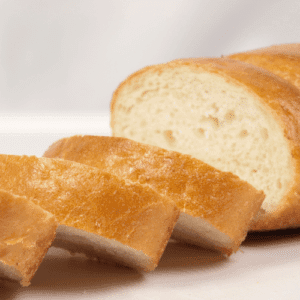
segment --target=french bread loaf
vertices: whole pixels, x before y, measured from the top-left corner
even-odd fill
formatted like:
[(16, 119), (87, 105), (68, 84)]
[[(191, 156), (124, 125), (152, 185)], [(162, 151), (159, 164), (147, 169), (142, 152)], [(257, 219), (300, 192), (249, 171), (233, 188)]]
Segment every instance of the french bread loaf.
[(266, 194), (261, 210), (251, 225), (251, 230), (271, 230), (290, 227), (298, 227), (300, 223), (300, 92), (296, 87), (277, 76), (253, 65), (225, 58), (197, 59), (184, 59), (147, 67), (129, 76), (114, 92), (111, 104), (111, 124), (113, 136), (122, 137), (191, 155), (218, 169), (235, 174)]
[(25, 197), (20, 197), (0, 189), (0, 278), (8, 280), (19, 281), (24, 286), (28, 286), (54, 239), (58, 223), (52, 214), (44, 210), (30, 201)]
[(156, 267), (168, 241), (179, 215), (179, 211), (175, 205), (165, 197), (161, 196), (150, 188), (146, 187), (120, 179), (113, 175), (103, 172), (96, 168), (65, 160), (11, 155), (0, 155), (0, 188), (21, 196), (25, 196), (33, 202), (54, 215), (59, 223), (55, 240), (53, 246), (64, 248), (72, 252), (82, 252), (89, 256), (98, 258), (102, 260), (111, 260), (127, 266), (147, 271), (152, 270)]
[(282, 44), (280, 45), (275, 45), (245, 52), (232, 54), (228, 56), (228, 58), (241, 61), (252, 64), (265, 69), (283, 78), (293, 84), (300, 89), (300, 44)]
[(179, 219), (172, 234), (172, 238), (217, 250), (229, 255), (238, 250), (241, 243), (245, 238), (252, 218), (258, 211), (264, 198), (264, 194), (257, 191), (251, 186), (230, 173), (221, 172), (190, 156), (133, 141), (124, 138), (93, 136), (73, 136), (73, 137), (61, 139), (49, 147), (43, 156), (53, 158), (60, 158), (78, 162), (92, 166), (139, 184), (149, 186), (162, 195), (174, 201), (181, 212)]

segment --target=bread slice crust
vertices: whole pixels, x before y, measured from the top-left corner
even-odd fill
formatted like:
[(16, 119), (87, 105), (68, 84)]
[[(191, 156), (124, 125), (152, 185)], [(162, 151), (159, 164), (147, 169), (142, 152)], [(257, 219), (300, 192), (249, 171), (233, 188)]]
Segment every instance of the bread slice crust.
[[(136, 105), (126, 106), (125, 99), (134, 99), (137, 104), (142, 93), (149, 95), (148, 100), (151, 101), (151, 90), (143, 90), (143, 82), (154, 73), (159, 79), (165, 72), (169, 72), (175, 76), (175, 74), (180, 74), (184, 71), (192, 74), (207, 73), (212, 74), (236, 87), (240, 87), (250, 95), (257, 99), (256, 104), (260, 106), (279, 126), (283, 133), (284, 139), (290, 154), (291, 168), (289, 171), (292, 177), (289, 183), (289, 187), (280, 201), (280, 204), (271, 212), (264, 213), (255, 219), (252, 225), (252, 230), (270, 230), (291, 227), (296, 227), (300, 225), (300, 199), (299, 195), (300, 189), (299, 183), (300, 165), (300, 94), (298, 89), (293, 85), (273, 74), (262, 69), (249, 64), (226, 58), (199, 58), (195, 59), (183, 59), (177, 60), (164, 64), (147, 67), (131, 75), (123, 82), (119, 86), (113, 95), (111, 106), (111, 125), (114, 136), (120, 136), (135, 139), (133, 135), (125, 133), (124, 129), (127, 124), (121, 124), (119, 120), (120, 116), (134, 111)], [(182, 82), (181, 85), (183, 90), (188, 83), (181, 78)], [(145, 136), (147, 136), (146, 132), (152, 133), (150, 125), (145, 129)], [(164, 85), (167, 91), (168, 82), (159, 82), (159, 84)], [(158, 143), (157, 146), (165, 147)], [(148, 143), (147, 139), (142, 142)], [(174, 105), (170, 101), (170, 106)], [(171, 149), (176, 150), (176, 146)]]
[[(179, 211), (174, 204), (165, 197), (162, 197), (151, 189), (140, 185), (122, 180), (113, 175), (103, 172), (96, 168), (69, 161), (24, 156), (8, 155), (0, 155), (0, 166), (1, 188), (19, 195), (23, 195), (47, 211), (51, 212), (57, 219), (61, 226), (66, 226), (77, 229), (82, 232), (90, 233), (107, 240), (108, 248), (102, 247), (94, 255), (101, 259), (106, 257), (121, 262), (125, 265), (146, 271), (153, 270), (157, 265), (179, 216)], [(131, 260), (126, 259), (122, 254), (126, 249), (133, 254)], [(113, 252), (115, 255), (106, 255)], [(84, 247), (77, 249), (81, 251)]]
[(237, 53), (232, 54), (227, 56), (228, 58), (249, 63), (254, 65), (265, 69), (279, 76), (293, 84), (298, 88), (300, 88), (300, 44), (282, 44), (280, 45), (275, 45), (268, 47), (253, 50), (245, 52)]
[(0, 192), (0, 256), (0, 276), (10, 280), (17, 280), (24, 286), (28, 286), (52, 243), (55, 237), (58, 224), (54, 216), (36, 205), (25, 197), (20, 197), (0, 189)]
[[(62, 139), (50, 146), (44, 154), (45, 157), (66, 159), (90, 165), (137, 183), (149, 186), (162, 195), (174, 201), (182, 213), (173, 232), (173, 237), (196, 244), (219, 250), (229, 255), (237, 250), (245, 237), (251, 221), (258, 211), (264, 198), (264, 194), (255, 190), (252, 186), (242, 181), (236, 176), (230, 173), (221, 172), (210, 166), (190, 156), (133, 141), (125, 138), (93, 136), (75, 136)], [(210, 232), (211, 236), (205, 233)]]

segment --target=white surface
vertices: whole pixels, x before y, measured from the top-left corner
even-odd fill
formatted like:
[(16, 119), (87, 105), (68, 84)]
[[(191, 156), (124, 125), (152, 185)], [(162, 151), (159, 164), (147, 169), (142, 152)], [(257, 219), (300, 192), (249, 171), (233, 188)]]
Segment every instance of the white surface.
[[(207, 250), (174, 242), (169, 243), (157, 269), (150, 273), (139, 273), (130, 269), (106, 265), (86, 259), (79, 255), (73, 257), (63, 250), (51, 248), (32, 281), (32, 286), (23, 289), (16, 284), (0, 281), (0, 299), (6, 300), (27, 299), (57, 299), (61, 300), (70, 299), (120, 299), (134, 299), (143, 300), (162, 299), (183, 300), (202, 299), (206, 300), (217, 299), (237, 300), (266, 299), (278, 300), (287, 299), (300, 299), (299, 283), (300, 279), (300, 230), (296, 229), (264, 234), (251, 234), (244, 243), (239, 252), (229, 258), (225, 259), (218, 254)], [(105, 115), (14, 115), (0, 115), (0, 153), (11, 154), (24, 154), (41, 156), (50, 144), (59, 138), (77, 134), (87, 134), (110, 135), (109, 124), (109, 117)]]
[(20, 112), (24, 111), (47, 112), (91, 112), (103, 110), (108, 111), (112, 93), (120, 82), (130, 74), (147, 65), (161, 63), (178, 58), (206, 56), (217, 56), (282, 43), (299, 43), (299, 34), (300, 20), (299, 16), (300, 0), (226, 0), (111, 0), (107, 1), (91, 0), (8, 0), (0, 0), (0, 111)]

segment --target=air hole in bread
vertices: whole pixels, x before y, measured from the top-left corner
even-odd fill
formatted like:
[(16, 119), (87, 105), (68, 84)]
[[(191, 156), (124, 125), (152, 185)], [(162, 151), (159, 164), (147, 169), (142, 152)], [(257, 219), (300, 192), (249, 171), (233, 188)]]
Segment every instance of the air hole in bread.
[(216, 117), (211, 116), (213, 115), (209, 115), (207, 116), (202, 116), (200, 119), (200, 123), (205, 124), (204, 126), (206, 127), (207, 125), (212, 128), (217, 130), (220, 125), (219, 119)]
[(165, 130), (164, 133), (164, 137), (169, 145), (171, 146), (175, 144), (176, 140), (174, 136), (173, 135), (173, 131), (171, 130)]
[(216, 114), (219, 110), (219, 109), (216, 104), (217, 103), (213, 103), (212, 106), (212, 107), (214, 110)]
[(224, 121), (231, 122), (235, 119), (236, 115), (235, 117), (235, 112), (233, 110), (229, 110), (225, 115), (224, 119), (226, 120)]
[(216, 129), (220, 126), (220, 123), (218, 118), (211, 116), (208, 117), (208, 118), (213, 128)]
[(243, 138), (249, 135), (248, 131), (244, 129), (245, 130), (243, 130), (239, 133), (239, 137)]
[(196, 128), (195, 130), (194, 128), (194, 133), (197, 137), (202, 138), (206, 137), (205, 136), (205, 130), (202, 128)]

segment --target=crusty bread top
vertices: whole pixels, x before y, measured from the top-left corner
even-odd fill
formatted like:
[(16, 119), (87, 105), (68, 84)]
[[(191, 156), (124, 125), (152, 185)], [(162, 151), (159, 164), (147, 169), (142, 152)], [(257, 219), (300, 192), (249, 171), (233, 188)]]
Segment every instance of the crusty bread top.
[(91, 165), (138, 183), (149, 185), (161, 194), (165, 195), (174, 201), (181, 211), (194, 217), (200, 217), (214, 226), (222, 232), (230, 236), (238, 246), (244, 238), (252, 218), (258, 212), (265, 195), (231, 173), (224, 173), (190, 156), (133, 141), (125, 138), (93, 136), (74, 136), (62, 139), (51, 145), (44, 155), (46, 157), (56, 157)]
[(4, 264), (3, 268), (12, 268), (13, 271), (20, 276), (21, 284), (25, 286), (29, 285), (31, 280), (55, 237), (55, 234), (58, 224), (53, 215), (28, 200), (24, 197), (16, 196), (5, 191), (0, 190), (0, 251), (0, 263)]
[(246, 62), (263, 68), (287, 80), (293, 84), (298, 88), (300, 88), (300, 44), (285, 44), (281, 45), (276, 45), (268, 47), (245, 52), (232, 54), (228, 56), (228, 58)]
[(246, 52), (253, 53), (264, 53), (277, 54), (282, 55), (280, 54), (287, 55), (296, 56), (300, 56), (300, 44), (298, 43), (291, 43), (293, 44), (286, 43), (288, 44), (283, 44), (273, 45), (266, 47), (261, 48), (248, 51)]
[(179, 215), (179, 211), (174, 204), (165, 197), (161, 196), (150, 188), (126, 181), (92, 167), (73, 162), (55, 159), (10, 155), (0, 155), (0, 187), (16, 194), (24, 195), (34, 202), (55, 215), (60, 224), (70, 226), (108, 238), (116, 240), (135, 249), (140, 250), (153, 259), (153, 265), (148, 267), (152, 269), (157, 264)]
[[(200, 151), (196, 156), (197, 149), (196, 145), (192, 152), (180, 141), (184, 140), (192, 145), (192, 129), (196, 132), (197, 126), (193, 127), (193, 119), (201, 125), (199, 119), (203, 118), (204, 122), (211, 115), (210, 123), (214, 123), (218, 129), (212, 129), (211, 133), (218, 133), (224, 124), (223, 132), (230, 120), (227, 123), (226, 116), (220, 116), (226, 121), (215, 119), (215, 110), (226, 111), (227, 103), (230, 103), (230, 97), (241, 104), (251, 102), (256, 111), (267, 118), (270, 130), (274, 124), (277, 133), (285, 147), (284, 151), (286, 155), (283, 160), (289, 167), (285, 169), (285, 174), (289, 172), (290, 179), (285, 178), (284, 195), (275, 201), (269, 198), (264, 204), (270, 203), (273, 205), (265, 205), (267, 213), (252, 226), (254, 230), (266, 230), (300, 225), (300, 203), (299, 199), (300, 189), (299, 179), (300, 169), (300, 92), (296, 87), (272, 73), (252, 65), (227, 58), (200, 58), (198, 59), (182, 59), (163, 64), (147, 67), (131, 75), (118, 87), (113, 96), (111, 107), (111, 125), (114, 136), (120, 136), (193, 155), (198, 158), (207, 162)], [(213, 102), (216, 107), (210, 107), (211, 111), (203, 111), (201, 104)], [(218, 98), (223, 96), (229, 101), (222, 107), (218, 107)], [(206, 136), (198, 138), (195, 133), (193, 139), (198, 139), (198, 145), (207, 143)], [(214, 161), (221, 160), (228, 160), (220, 150)], [(216, 98), (212, 98), (202, 86), (210, 87)], [(250, 181), (247, 176), (243, 177), (241, 171), (238, 175), (258, 188), (262, 188)], [(252, 177), (257, 178), (257, 169), (253, 167)], [(265, 167), (270, 169), (266, 161), (261, 160)], [(163, 135), (169, 132), (169, 142)], [(249, 119), (246, 108), (243, 114)], [(258, 129), (255, 118), (252, 124)], [(217, 163), (213, 166), (223, 170)], [(231, 90), (221, 90), (226, 87), (231, 87)], [(235, 157), (226, 166), (234, 163)], [(237, 162), (236, 166), (240, 168), (241, 164)], [(227, 167), (226, 171), (235, 171)], [(278, 186), (282, 185), (279, 177)], [(286, 213), (286, 218), (279, 218)], [(278, 150), (275, 157), (279, 156)], [(261, 177), (263, 172), (258, 172)], [(221, 89), (216, 83), (220, 83)], [(252, 161), (256, 159), (252, 156)], [(275, 207), (272, 203), (277, 203)], [(251, 163), (249, 168), (251, 172)], [(172, 136), (172, 132), (176, 134)]]

